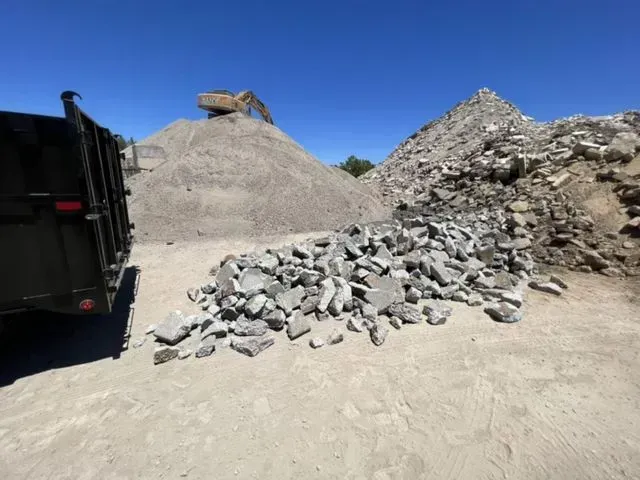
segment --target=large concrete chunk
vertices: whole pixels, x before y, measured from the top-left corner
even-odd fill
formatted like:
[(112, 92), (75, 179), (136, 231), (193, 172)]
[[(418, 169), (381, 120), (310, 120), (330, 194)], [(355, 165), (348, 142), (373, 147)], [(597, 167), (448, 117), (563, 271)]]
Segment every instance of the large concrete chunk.
[(235, 295), (239, 295), (242, 290), (239, 283), (236, 279), (227, 279), (222, 285), (220, 289), (220, 293), (223, 298), (228, 296)]
[(225, 322), (218, 320), (214, 320), (210, 323), (202, 330), (201, 339), (203, 339), (209, 336), (213, 336), (219, 338), (227, 336), (228, 330), (228, 326)]
[(432, 325), (441, 325), (445, 323), (447, 319), (452, 313), (452, 309), (448, 306), (442, 303), (438, 302), (432, 302), (424, 307), (423, 312), (427, 318), (427, 322)]
[(387, 327), (381, 324), (376, 322), (374, 323), (369, 331), (371, 340), (374, 345), (379, 346), (383, 344), (387, 336), (389, 331)]
[(562, 287), (554, 283), (550, 282), (545, 282), (531, 281), (528, 285), (532, 289), (551, 294), (558, 296), (562, 295)]
[(520, 321), (522, 317), (522, 315), (518, 308), (508, 303), (502, 302), (488, 305), (484, 310), (493, 320), (504, 323), (514, 323)]
[(393, 291), (389, 290), (374, 289), (370, 289), (365, 293), (364, 298), (367, 302), (375, 307), (378, 314), (384, 313), (388, 310), (389, 306), (393, 304), (395, 300), (395, 295)]
[(444, 286), (448, 285), (452, 282), (453, 278), (447, 269), (444, 264), (438, 261), (433, 264), (430, 269), (431, 275), (440, 285)]
[(337, 287), (337, 289), (333, 297), (328, 306), (327, 310), (331, 315), (336, 316), (340, 315), (344, 308), (345, 299), (344, 298), (344, 292), (341, 287)]
[(230, 279), (235, 278), (240, 274), (240, 270), (236, 264), (232, 261), (229, 261), (222, 266), (219, 270), (216, 275), (216, 281), (218, 285), (221, 285)]
[(640, 139), (637, 134), (630, 132), (618, 132), (615, 136), (610, 144), (605, 150), (604, 159), (608, 161), (614, 161), (618, 160), (627, 162), (633, 160), (636, 153), (636, 149), (640, 146)]
[(155, 348), (153, 360), (155, 365), (165, 363), (178, 357), (181, 350), (179, 347), (165, 346)]
[(319, 294), (319, 301), (317, 306), (317, 310), (322, 313), (326, 312), (330, 303), (337, 291), (337, 289), (334, 282), (330, 277), (321, 282), (321, 288)]
[(287, 321), (287, 334), (290, 340), (294, 340), (307, 333), (311, 331), (311, 324), (310, 319), (311, 315), (305, 315), (300, 311), (296, 311), (293, 317)]
[(169, 314), (156, 328), (153, 334), (158, 340), (169, 345), (175, 345), (186, 337), (192, 329), (191, 323), (186, 321), (186, 319), (180, 311), (174, 311)]
[(263, 272), (270, 275), (274, 275), (276, 270), (279, 265), (278, 258), (272, 255), (268, 254), (261, 258), (258, 264), (258, 268)]
[(263, 336), (261, 337), (256, 337), (245, 339), (240, 339), (234, 338), (231, 344), (231, 348), (238, 352), (251, 357), (254, 357), (275, 343), (275, 339), (270, 336)]
[(284, 327), (286, 316), (284, 312), (280, 309), (276, 309), (265, 316), (262, 319), (266, 322), (270, 329), (275, 330), (282, 330)]
[(269, 325), (263, 320), (258, 319), (253, 321), (249, 320), (242, 316), (241, 315), (236, 322), (234, 333), (239, 336), (261, 336), (265, 334), (269, 328)]
[(402, 323), (409, 324), (415, 324), (420, 323), (421, 319), (421, 315), (419, 311), (405, 304), (392, 304), (388, 309), (388, 315), (396, 317), (400, 319)]
[(196, 358), (200, 358), (204, 357), (209, 356), (215, 351), (217, 338), (214, 336), (209, 336), (202, 339), (195, 353)]
[(244, 310), (245, 314), (250, 318), (257, 318), (264, 307), (267, 301), (266, 295), (262, 294), (258, 294), (247, 301), (245, 305)]
[(286, 315), (291, 315), (293, 310), (300, 307), (303, 298), (305, 294), (305, 290), (303, 286), (300, 285), (291, 289), (282, 294), (278, 294), (276, 297), (276, 302), (277, 306), (283, 310)]
[(240, 275), (238, 281), (241, 289), (247, 298), (249, 298), (265, 291), (266, 286), (270, 281), (270, 277), (257, 268), (250, 268), (243, 271)]

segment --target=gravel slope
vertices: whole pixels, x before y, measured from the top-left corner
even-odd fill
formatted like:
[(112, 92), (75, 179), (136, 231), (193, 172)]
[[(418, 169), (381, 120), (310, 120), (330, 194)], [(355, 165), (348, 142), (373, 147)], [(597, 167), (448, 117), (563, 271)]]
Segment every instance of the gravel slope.
[(136, 234), (140, 241), (170, 241), (203, 237), (218, 238), (333, 229), (350, 222), (382, 220), (390, 215), (369, 188), (323, 164), (276, 127), (240, 114), (233, 114), (214, 119), (192, 122), (180, 119), (141, 143), (159, 145), (164, 148), (169, 160), (152, 172), (132, 177), (129, 182), (133, 192), (129, 202), (131, 215), (136, 224)]

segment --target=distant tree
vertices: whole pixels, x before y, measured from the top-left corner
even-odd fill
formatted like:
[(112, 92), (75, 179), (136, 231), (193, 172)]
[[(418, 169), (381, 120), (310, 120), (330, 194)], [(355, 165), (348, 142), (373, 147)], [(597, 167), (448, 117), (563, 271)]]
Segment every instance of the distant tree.
[(368, 171), (374, 168), (374, 165), (370, 161), (365, 159), (361, 159), (353, 155), (351, 155), (343, 162), (338, 165), (338, 167), (346, 171), (355, 177), (358, 177)]
[(130, 137), (127, 143), (129, 145), (134, 145), (136, 142), (136, 140), (132, 137)]

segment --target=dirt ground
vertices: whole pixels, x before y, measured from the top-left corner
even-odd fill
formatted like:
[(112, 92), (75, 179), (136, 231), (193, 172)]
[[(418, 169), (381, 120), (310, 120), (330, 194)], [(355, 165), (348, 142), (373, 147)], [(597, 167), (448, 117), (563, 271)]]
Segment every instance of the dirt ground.
[[(350, 332), (337, 322), (316, 324), (312, 333), (325, 333), (338, 324), (345, 332), (345, 342), (313, 351), (307, 344), (310, 334), (291, 344), (281, 332), (274, 347), (251, 359), (226, 348), (205, 359), (191, 359), (153, 366), (151, 340), (137, 350), (131, 346), (149, 324), (159, 321), (173, 307), (191, 311), (184, 290), (205, 280), (209, 267), (226, 254), (250, 249), (248, 242), (137, 245), (128, 272), (115, 314), (97, 319), (53, 319), (48, 316), (13, 319), (3, 334), (0, 393), (0, 479), (224, 479), (228, 478), (445, 479), (589, 479), (640, 478), (640, 289), (637, 283), (592, 275), (564, 274), (571, 287), (560, 299), (533, 291), (528, 294), (523, 322), (512, 325), (494, 323), (480, 309), (457, 305), (446, 326), (413, 325), (390, 333), (385, 344), (377, 349), (364, 334)], [(128, 310), (137, 287), (137, 299)], [(283, 243), (282, 237), (267, 243)]]

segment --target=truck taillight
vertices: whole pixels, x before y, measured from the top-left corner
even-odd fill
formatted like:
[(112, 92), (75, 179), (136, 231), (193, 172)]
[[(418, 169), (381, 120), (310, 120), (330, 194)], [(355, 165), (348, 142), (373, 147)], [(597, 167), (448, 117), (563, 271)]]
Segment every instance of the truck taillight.
[(80, 302), (79, 308), (84, 312), (91, 312), (94, 308), (95, 306), (95, 302), (91, 299), (85, 299)]
[(55, 201), (56, 211), (65, 212), (69, 212), (80, 211), (82, 208), (82, 203), (79, 201)]

